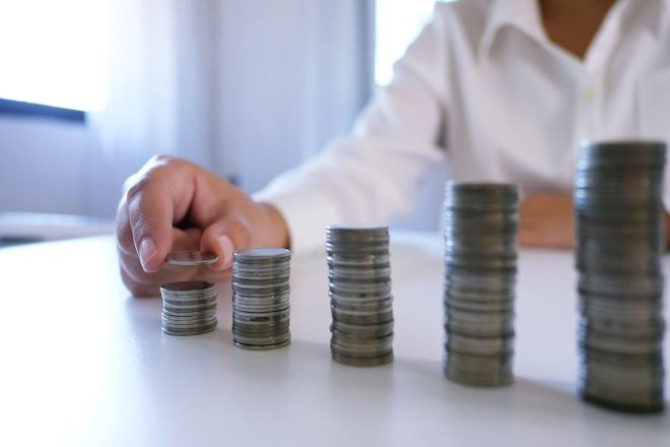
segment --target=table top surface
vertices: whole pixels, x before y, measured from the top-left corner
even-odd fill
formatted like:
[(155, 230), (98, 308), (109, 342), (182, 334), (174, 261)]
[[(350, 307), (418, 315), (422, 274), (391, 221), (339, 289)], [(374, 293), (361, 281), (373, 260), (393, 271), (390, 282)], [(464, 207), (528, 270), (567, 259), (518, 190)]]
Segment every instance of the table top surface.
[[(443, 263), (441, 238), (433, 234), (393, 233), (392, 238), (392, 273), (395, 321), (394, 362), (381, 367), (359, 368), (335, 364), (330, 358), (330, 314), (325, 253), (293, 258), (291, 268), (291, 345), (274, 351), (246, 351), (233, 346), (231, 330), (231, 293), (229, 281), (218, 284), (218, 329), (212, 333), (184, 338), (161, 333), (161, 298), (132, 299), (120, 281), (113, 237), (100, 237), (0, 249), (3, 319), (0, 330), (2, 360), (1, 400), (5, 428), (0, 431), (0, 445), (161, 445), (218, 445), (222, 443), (300, 445), (621, 445), (670, 446), (670, 412), (654, 415), (633, 415), (606, 410), (581, 402), (576, 393), (578, 366), (576, 327), (578, 314), (572, 251), (523, 250), (520, 254), (516, 304), (515, 381), (511, 386), (491, 389), (462, 386), (446, 380), (442, 372)], [(664, 272), (667, 277), (670, 259), (664, 258)], [(665, 342), (664, 355), (668, 359), (670, 350)]]

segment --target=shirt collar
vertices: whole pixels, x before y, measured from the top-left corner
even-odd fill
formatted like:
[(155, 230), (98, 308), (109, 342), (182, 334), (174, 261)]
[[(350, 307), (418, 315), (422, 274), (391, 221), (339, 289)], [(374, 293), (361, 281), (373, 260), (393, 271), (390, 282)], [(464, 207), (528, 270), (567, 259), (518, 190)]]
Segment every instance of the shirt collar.
[(670, 13), (670, 0), (665, 0), (661, 2), (665, 8), (663, 11), (659, 11), (656, 23), (654, 29), (655, 36), (658, 38), (661, 36), (661, 32), (663, 28), (663, 24), (666, 19)]
[[(531, 37), (538, 40), (545, 40), (547, 39), (542, 22), (540, 10), (539, 9), (538, 0), (491, 0), (493, 4), (488, 15), (478, 50), (480, 55), (487, 54), (490, 50), (500, 30), (506, 27), (513, 27), (527, 34)], [(651, 24), (655, 36), (659, 37), (661, 33), (663, 23), (667, 14), (670, 14), (670, 0), (663, 0), (660, 2), (666, 8), (658, 14), (656, 23)]]
[(542, 39), (546, 38), (543, 26), (541, 20), (539, 6), (537, 0), (491, 0), (493, 4), (489, 12), (482, 37), (479, 44), (479, 55), (488, 53), (499, 31), (506, 27), (514, 27), (534, 38), (538, 39)]

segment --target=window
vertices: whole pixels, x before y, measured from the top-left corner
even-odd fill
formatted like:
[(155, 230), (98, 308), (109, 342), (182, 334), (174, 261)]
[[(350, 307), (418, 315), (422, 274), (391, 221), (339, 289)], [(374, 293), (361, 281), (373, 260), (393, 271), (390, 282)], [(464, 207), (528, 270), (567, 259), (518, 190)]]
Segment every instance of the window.
[(418, 34), (430, 18), (436, 0), (376, 0), (376, 41), (375, 64), (375, 80), (377, 84), (384, 85), (388, 83), (392, 76), (392, 67), (394, 62), (403, 55), (407, 47)]
[(5, 104), (17, 101), (84, 111), (101, 109), (105, 105), (107, 89), (107, 0), (0, 0), (0, 98), (6, 99)]

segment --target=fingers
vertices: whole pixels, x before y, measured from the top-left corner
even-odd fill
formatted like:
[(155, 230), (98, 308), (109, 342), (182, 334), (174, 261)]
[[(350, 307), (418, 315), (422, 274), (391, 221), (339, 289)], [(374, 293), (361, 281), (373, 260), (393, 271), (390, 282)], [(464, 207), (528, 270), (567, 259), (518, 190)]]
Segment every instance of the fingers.
[(251, 243), (251, 231), (249, 223), (239, 215), (233, 215), (224, 217), (210, 225), (203, 233), (201, 240), (201, 250), (215, 253), (219, 259), (211, 268), (217, 271), (229, 270), (232, 267), (234, 251), (244, 249), (249, 247)]
[[(132, 292), (136, 293), (137, 285), (144, 286), (148, 286), (154, 291), (153, 295), (157, 293), (157, 286), (166, 282), (172, 282), (182, 280), (180, 277), (176, 277), (165, 272), (161, 269), (155, 272), (146, 272), (142, 265), (137, 253), (133, 250), (133, 244), (129, 250), (119, 246), (119, 254), (122, 272), (126, 285), (133, 284)], [(175, 250), (192, 250), (197, 249), (201, 236), (201, 232), (196, 229), (191, 229), (184, 231), (177, 229), (173, 229), (172, 234), (173, 246)], [(140, 295), (148, 295), (143, 291), (139, 291)]]
[(161, 182), (154, 179), (145, 179), (132, 186), (127, 195), (129, 223), (132, 230), (133, 242), (143, 268), (147, 272), (155, 272), (161, 267), (167, 254), (172, 248), (172, 224), (174, 217), (174, 207), (170, 196), (166, 195)]
[[(124, 284), (136, 296), (159, 296), (159, 286), (168, 283), (193, 280), (218, 281), (227, 278), (227, 272), (215, 271), (205, 266), (197, 267), (188, 267), (164, 265), (159, 271), (150, 273), (145, 272), (136, 253), (132, 251), (127, 251), (119, 247), (121, 274)], [(185, 231), (174, 229), (174, 250), (198, 250), (202, 233), (197, 229), (192, 228)]]
[[(234, 250), (265, 242), (258, 239), (252, 241), (252, 221), (257, 235), (267, 233), (257, 229), (264, 215), (246, 194), (209, 172), (189, 162), (168, 157), (155, 157), (127, 181), (126, 188), (117, 213), (117, 235), (122, 277), (127, 287), (137, 296), (156, 295), (160, 284), (191, 279), (214, 280), (223, 278), (232, 265)], [(209, 267), (172, 269), (164, 264), (167, 253), (178, 250), (200, 250), (214, 252), (220, 258), (214, 266)]]
[[(172, 250), (173, 242), (173, 224), (182, 219), (187, 212), (194, 195), (193, 179), (194, 173), (187, 162), (162, 156), (152, 158), (135, 176), (128, 180), (125, 196), (119, 209), (119, 229), (121, 246), (130, 251), (129, 236), (132, 236), (133, 246), (145, 271), (154, 272), (160, 269), (168, 252)], [(122, 215), (127, 213), (127, 217)]]

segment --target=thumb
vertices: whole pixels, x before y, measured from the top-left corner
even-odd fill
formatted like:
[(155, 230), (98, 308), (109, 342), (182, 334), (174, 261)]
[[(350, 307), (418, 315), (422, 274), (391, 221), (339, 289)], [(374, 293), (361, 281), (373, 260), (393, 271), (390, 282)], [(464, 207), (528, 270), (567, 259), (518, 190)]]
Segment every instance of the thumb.
[(201, 250), (212, 252), (218, 256), (218, 262), (211, 267), (219, 271), (230, 269), (232, 267), (234, 251), (249, 248), (251, 240), (251, 231), (249, 223), (244, 219), (239, 216), (228, 216), (218, 219), (206, 228), (201, 237)]

